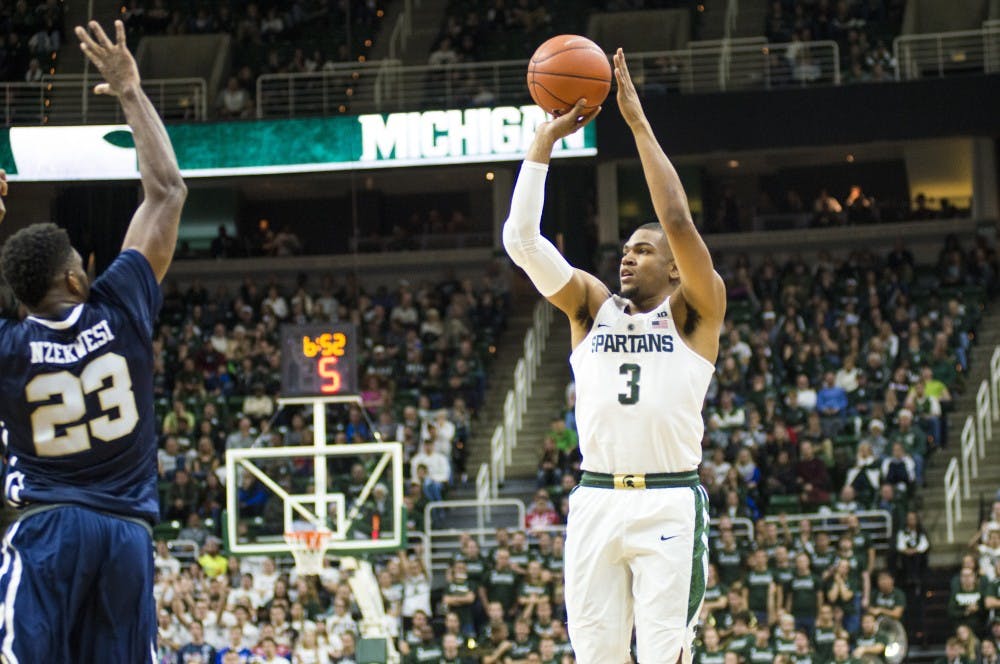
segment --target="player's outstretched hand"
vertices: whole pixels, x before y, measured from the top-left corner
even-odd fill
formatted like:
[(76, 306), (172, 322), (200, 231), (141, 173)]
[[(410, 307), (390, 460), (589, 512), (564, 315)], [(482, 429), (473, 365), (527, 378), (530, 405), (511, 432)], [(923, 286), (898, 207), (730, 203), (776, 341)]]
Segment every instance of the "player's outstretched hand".
[(627, 124), (632, 127), (644, 120), (645, 116), (636, 90), (628, 70), (623, 48), (618, 48), (613, 57), (615, 78), (617, 82), (617, 100), (620, 111)]
[(555, 117), (551, 120), (541, 124), (538, 129), (539, 132), (544, 131), (554, 140), (559, 140), (574, 133), (594, 120), (601, 110), (600, 106), (585, 112), (586, 99), (580, 98), (569, 112)]
[(8, 194), (8, 188), (7, 175), (5, 169), (0, 169), (0, 222), (2, 222), (6, 214), (5, 204), (3, 198)]
[(112, 42), (98, 23), (94, 20), (88, 23), (89, 32), (81, 26), (75, 27), (75, 33), (80, 41), (81, 50), (102, 74), (107, 83), (96, 84), (94, 93), (118, 96), (128, 89), (139, 85), (140, 77), (136, 63), (126, 44), (125, 28), (122, 21), (115, 20), (116, 42)]

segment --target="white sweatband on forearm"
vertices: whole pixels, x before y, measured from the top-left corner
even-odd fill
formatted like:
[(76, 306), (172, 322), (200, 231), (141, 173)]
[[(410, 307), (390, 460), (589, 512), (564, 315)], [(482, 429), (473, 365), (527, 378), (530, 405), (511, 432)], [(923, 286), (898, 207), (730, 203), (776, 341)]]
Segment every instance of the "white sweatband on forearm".
[(540, 234), (541, 217), (544, 201), (544, 191), (547, 165), (535, 162), (524, 161), (514, 188), (509, 216), (504, 225), (502, 234), (504, 247), (514, 263), (523, 269), (541, 294), (547, 298), (562, 289), (572, 279), (573, 269), (552, 243)]

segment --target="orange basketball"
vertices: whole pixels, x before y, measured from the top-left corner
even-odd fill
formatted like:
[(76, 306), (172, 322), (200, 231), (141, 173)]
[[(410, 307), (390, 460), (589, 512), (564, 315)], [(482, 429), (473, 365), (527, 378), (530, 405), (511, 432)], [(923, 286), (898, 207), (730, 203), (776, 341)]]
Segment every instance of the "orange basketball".
[(551, 38), (538, 47), (530, 59), (527, 77), (528, 87), (533, 100), (548, 113), (558, 115), (569, 111), (580, 98), (587, 98), (587, 110), (596, 107), (604, 101), (610, 90), (612, 72), (608, 57), (598, 45), (585, 37), (574, 35), (560, 35)]

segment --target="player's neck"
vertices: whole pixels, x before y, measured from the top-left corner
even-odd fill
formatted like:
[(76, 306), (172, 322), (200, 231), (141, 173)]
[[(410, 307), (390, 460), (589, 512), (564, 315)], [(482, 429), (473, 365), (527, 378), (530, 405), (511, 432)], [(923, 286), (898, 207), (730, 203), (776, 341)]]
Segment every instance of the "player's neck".
[(675, 288), (671, 287), (644, 298), (637, 297), (629, 298), (628, 312), (630, 315), (643, 314), (652, 311), (658, 307), (674, 292)]
[(36, 307), (29, 309), (29, 314), (38, 318), (53, 319), (60, 319), (64, 317), (66, 311), (82, 303), (81, 299), (68, 292), (62, 291), (58, 292), (49, 292)]

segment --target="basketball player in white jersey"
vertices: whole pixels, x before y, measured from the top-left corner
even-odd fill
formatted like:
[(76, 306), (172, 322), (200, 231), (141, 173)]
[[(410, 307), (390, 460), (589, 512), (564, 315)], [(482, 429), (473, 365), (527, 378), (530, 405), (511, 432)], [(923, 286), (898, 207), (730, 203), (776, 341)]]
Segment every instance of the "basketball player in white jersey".
[(659, 223), (640, 226), (625, 243), (620, 266), (621, 295), (614, 295), (594, 276), (571, 267), (539, 230), (546, 172), (553, 144), (591, 121), (599, 109), (584, 116), (582, 99), (572, 111), (539, 127), (518, 177), (503, 234), (504, 245), (514, 262), (525, 270), (539, 291), (570, 318), (573, 350), (570, 359), (576, 377), (576, 414), (584, 469), (580, 487), (572, 493), (565, 553), (565, 593), (571, 642), (580, 664), (619, 664), (630, 661), (630, 637), (635, 624), (639, 664), (686, 664), (692, 661), (691, 643), (705, 588), (708, 532), (707, 497), (698, 480), (703, 424), (700, 412), (714, 369), (726, 301), (723, 280), (714, 270), (711, 255), (694, 225), (679, 177), (651, 132), (620, 48), (614, 57), (618, 106), (633, 134)]

